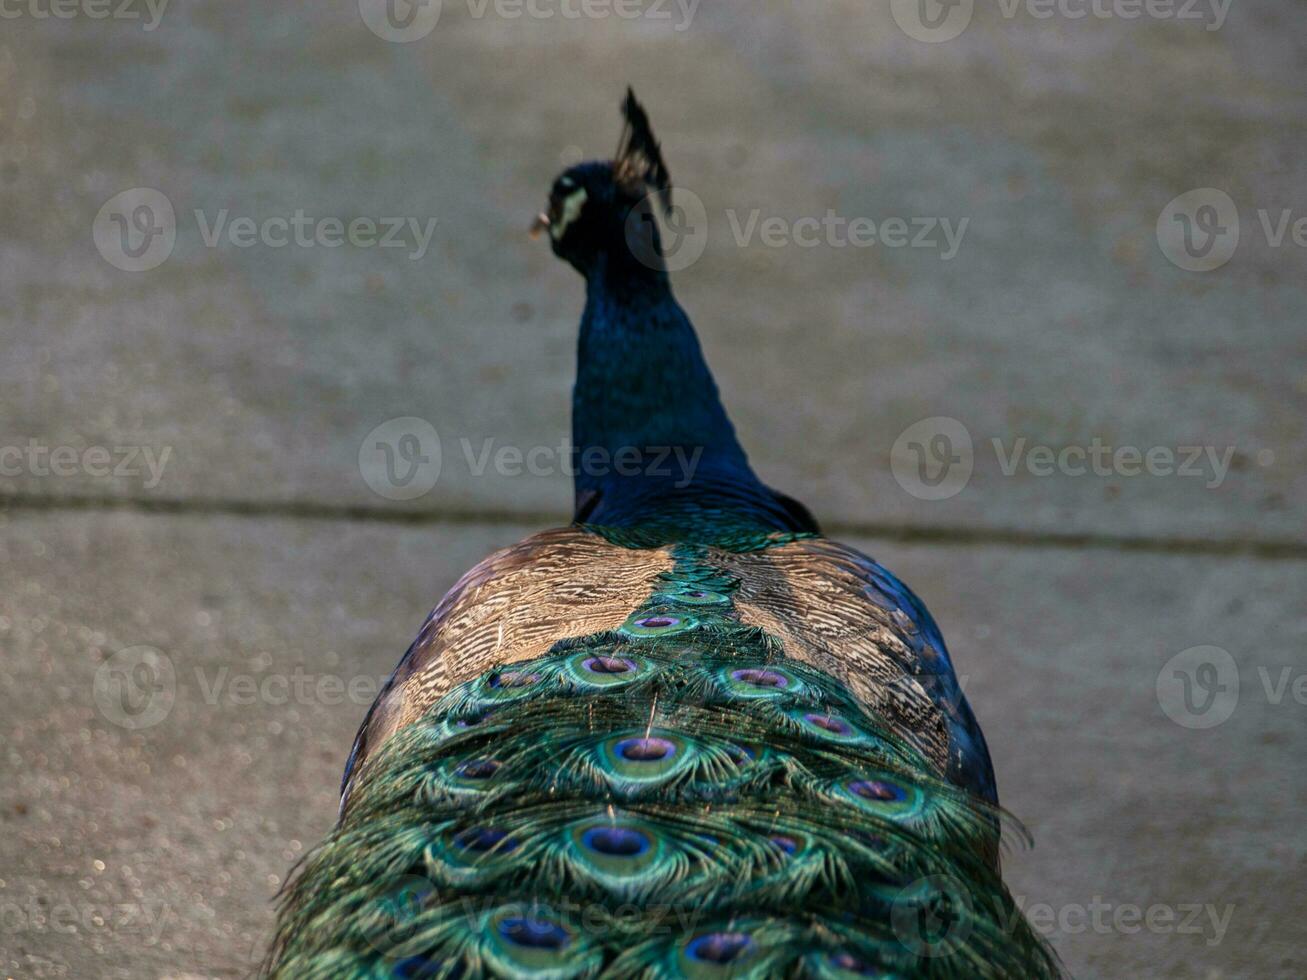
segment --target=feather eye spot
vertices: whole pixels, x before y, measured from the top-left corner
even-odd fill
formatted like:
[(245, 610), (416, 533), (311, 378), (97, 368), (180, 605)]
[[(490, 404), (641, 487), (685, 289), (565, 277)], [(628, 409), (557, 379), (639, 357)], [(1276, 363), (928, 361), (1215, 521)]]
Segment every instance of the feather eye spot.
[(787, 855), (793, 855), (799, 850), (799, 843), (797, 839), (788, 835), (776, 834), (769, 837), (769, 842), (775, 847)]
[(495, 670), (473, 682), (475, 695), (480, 700), (482, 709), (487, 705), (497, 705), (518, 700), (532, 696), (545, 677), (539, 670), (519, 669)]
[(662, 597), (666, 602), (694, 606), (706, 606), (729, 605), (731, 601), (730, 597), (722, 592), (702, 588), (692, 587), (664, 593)]
[(884, 972), (876, 965), (865, 960), (846, 950), (842, 950), (827, 956), (828, 963), (833, 969), (860, 976), (867, 976), (876, 977), (880, 980), (898, 980), (898, 975)]
[(867, 779), (854, 781), (848, 785), (849, 791), (860, 798), (876, 802), (901, 802), (906, 799), (908, 795), (907, 790), (895, 783), (882, 779)]
[(749, 956), (756, 949), (756, 944), (752, 937), (742, 932), (714, 932), (696, 937), (686, 946), (686, 955), (693, 961), (721, 966), (732, 964)]
[(490, 675), (488, 682), (490, 688), (498, 690), (530, 687), (541, 680), (541, 674), (522, 671), (505, 671)]
[(650, 839), (642, 832), (627, 827), (593, 827), (583, 833), (582, 842), (585, 847), (600, 854), (612, 857), (629, 858), (638, 857), (648, 852), (652, 845)]
[(589, 650), (579, 652), (568, 659), (560, 676), (560, 681), (564, 688), (582, 691), (593, 691), (624, 686), (648, 677), (652, 673), (650, 662), (639, 656), (620, 654), (613, 649), (599, 651)]
[(732, 668), (723, 668), (719, 676), (728, 693), (735, 698), (756, 699), (768, 699), (787, 698), (804, 693), (804, 686), (795, 674), (787, 670), (761, 665), (752, 665)]
[(672, 734), (664, 734), (644, 730), (611, 736), (595, 747), (595, 775), (607, 783), (609, 789), (624, 795), (645, 793), (661, 782), (693, 770), (697, 760), (701, 760), (701, 751), (691, 740)]
[(487, 780), (493, 777), (502, 765), (498, 760), (490, 759), (475, 759), (460, 764), (455, 771), (457, 775), (465, 779), (478, 780)]
[(435, 959), (425, 956), (411, 956), (397, 962), (390, 975), (397, 980), (434, 980), (447, 977), (455, 980), (464, 976), (465, 972), (462, 963), (451, 964), (447, 961)]
[(509, 943), (522, 948), (557, 952), (568, 946), (572, 938), (569, 932), (559, 924), (546, 919), (529, 916), (518, 916), (502, 919), (498, 926), (499, 935)]
[(863, 773), (856, 778), (838, 783), (836, 788), (838, 793), (846, 801), (900, 823), (914, 824), (933, 807), (930, 797), (918, 786), (889, 772)]
[(809, 712), (803, 716), (805, 721), (812, 726), (834, 735), (841, 736), (846, 736), (852, 733), (852, 727), (840, 717), (830, 714), (824, 714)]
[(637, 670), (636, 664), (630, 659), (618, 657), (597, 656), (584, 659), (582, 666), (586, 671), (594, 674), (611, 675), (628, 673)]
[(689, 616), (669, 613), (637, 613), (629, 619), (621, 629), (623, 633), (638, 637), (651, 637), (679, 633), (695, 628), (698, 624), (694, 618)]
[(670, 758), (676, 753), (676, 744), (670, 740), (658, 737), (645, 737), (624, 739), (617, 743), (616, 751), (624, 759), (635, 762), (655, 762)]
[(731, 671), (731, 678), (738, 682), (752, 687), (777, 689), (789, 687), (789, 679), (786, 675), (777, 671), (759, 668), (744, 668)]

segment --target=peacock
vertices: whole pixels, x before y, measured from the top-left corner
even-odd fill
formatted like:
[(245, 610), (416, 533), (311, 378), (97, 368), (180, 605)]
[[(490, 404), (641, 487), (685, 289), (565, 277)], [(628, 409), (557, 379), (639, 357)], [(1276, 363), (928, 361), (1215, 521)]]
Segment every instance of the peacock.
[(586, 282), (573, 396), (574, 520), (490, 555), (461, 579), (433, 610), (366, 716), (347, 761), (336, 828), (297, 867), (285, 886), (265, 973), (285, 978), (472, 978), (1055, 977), (1057, 958), (1022, 917), (1000, 876), (1000, 857), (1013, 825), (1001, 812), (988, 748), (931, 614), (901, 581), (865, 554), (825, 538), (806, 507), (756, 477), (722, 404), (690, 320), (671, 292), (659, 224), (673, 206), (670, 176), (644, 108), (627, 89), (622, 136), (614, 160), (573, 165), (556, 179), (535, 227)]

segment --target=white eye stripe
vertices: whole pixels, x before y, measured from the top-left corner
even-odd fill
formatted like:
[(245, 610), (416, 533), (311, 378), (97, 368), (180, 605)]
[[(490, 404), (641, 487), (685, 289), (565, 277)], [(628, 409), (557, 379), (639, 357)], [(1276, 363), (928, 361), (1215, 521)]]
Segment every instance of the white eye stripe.
[(580, 214), (588, 198), (588, 194), (585, 188), (579, 188), (563, 200), (560, 214), (557, 220), (550, 225), (550, 234), (553, 239), (558, 240), (563, 236), (567, 228)]

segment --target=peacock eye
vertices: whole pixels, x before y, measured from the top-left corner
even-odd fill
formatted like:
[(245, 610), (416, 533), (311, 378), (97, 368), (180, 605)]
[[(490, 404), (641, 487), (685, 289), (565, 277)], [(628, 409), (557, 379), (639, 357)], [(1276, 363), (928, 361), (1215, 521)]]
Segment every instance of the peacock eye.
[(793, 837), (786, 835), (777, 834), (769, 838), (770, 843), (786, 855), (793, 855), (799, 850), (799, 842)]
[(733, 931), (709, 933), (697, 937), (688, 944), (685, 951), (689, 960), (716, 965), (724, 965), (746, 959), (755, 951), (757, 943), (746, 933)]
[(588, 198), (588, 193), (585, 188), (572, 185), (564, 186), (562, 181), (571, 179), (563, 177), (551, 195), (549, 208), (550, 233), (556, 240), (561, 238), (568, 228), (580, 215)]
[(504, 919), (500, 922), (498, 931), (503, 938), (520, 947), (555, 951), (563, 948), (571, 942), (571, 936), (563, 926), (546, 919), (533, 917), (513, 917)]

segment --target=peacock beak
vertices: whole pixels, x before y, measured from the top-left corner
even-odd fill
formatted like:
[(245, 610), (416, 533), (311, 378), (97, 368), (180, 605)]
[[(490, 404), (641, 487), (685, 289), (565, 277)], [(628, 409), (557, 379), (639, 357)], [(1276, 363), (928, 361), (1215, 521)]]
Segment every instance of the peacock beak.
[(532, 223), (530, 229), (530, 235), (533, 239), (538, 238), (541, 233), (550, 227), (550, 219), (545, 213), (541, 212), (536, 217)]

